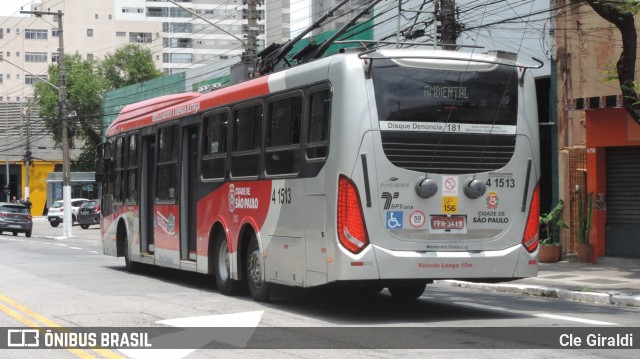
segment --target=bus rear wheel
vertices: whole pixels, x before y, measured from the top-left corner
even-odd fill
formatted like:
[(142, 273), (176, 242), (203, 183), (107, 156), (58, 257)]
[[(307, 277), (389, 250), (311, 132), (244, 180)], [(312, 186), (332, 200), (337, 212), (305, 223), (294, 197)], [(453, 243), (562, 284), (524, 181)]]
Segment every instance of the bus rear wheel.
[(248, 249), (246, 259), (246, 274), (249, 293), (254, 300), (260, 302), (268, 302), (270, 299), (270, 284), (265, 281), (264, 262), (256, 236), (253, 234), (249, 241)]
[(410, 301), (418, 299), (424, 292), (427, 284), (421, 283), (415, 283), (411, 284), (392, 286), (388, 287), (389, 291), (394, 298), (403, 301)]
[(217, 285), (219, 292), (225, 295), (235, 295), (239, 293), (241, 289), (241, 282), (231, 279), (231, 273), (230, 256), (228, 243), (224, 235), (221, 231), (216, 237), (215, 242), (215, 249), (213, 257), (213, 269)]

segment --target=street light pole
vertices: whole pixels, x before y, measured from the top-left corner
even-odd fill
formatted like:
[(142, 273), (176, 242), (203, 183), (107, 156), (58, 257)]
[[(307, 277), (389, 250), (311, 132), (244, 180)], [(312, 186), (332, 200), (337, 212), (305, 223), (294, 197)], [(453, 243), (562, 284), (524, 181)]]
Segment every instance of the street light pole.
[(59, 57), (58, 61), (59, 83), (58, 87), (59, 97), (59, 120), (62, 126), (63, 171), (63, 237), (72, 237), (72, 213), (71, 204), (70, 167), (69, 139), (68, 132), (68, 120), (66, 102), (66, 89), (64, 60), (63, 19), (63, 14), (60, 9), (56, 12), (30, 11), (22, 11), (19, 13), (28, 14), (32, 14), (38, 17), (45, 15), (52, 15), (57, 18), (58, 22), (59, 46), (58, 51)]

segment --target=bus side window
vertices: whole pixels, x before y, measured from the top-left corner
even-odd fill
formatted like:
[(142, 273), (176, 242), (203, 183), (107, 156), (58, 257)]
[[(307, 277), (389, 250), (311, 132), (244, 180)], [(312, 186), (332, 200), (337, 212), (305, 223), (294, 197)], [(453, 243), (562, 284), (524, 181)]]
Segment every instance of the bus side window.
[(234, 111), (233, 138), (233, 152), (230, 167), (232, 177), (241, 177), (258, 176), (260, 172), (260, 160), (262, 119), (263, 115), (262, 104), (239, 108)]
[(269, 104), (269, 113), (267, 123), (267, 131), (265, 165), (267, 175), (296, 174), (300, 171), (300, 135), (301, 121), (303, 109), (303, 104), (302, 96), (299, 95), (274, 101)]
[(157, 165), (156, 192), (157, 201), (174, 201), (176, 196), (177, 180), (177, 168), (179, 141), (179, 129), (178, 125), (169, 126), (161, 128), (159, 132), (158, 160)]
[(138, 168), (139, 159), (138, 158), (138, 134), (128, 136), (128, 153), (127, 160), (128, 158), (127, 169), (127, 187), (127, 192), (125, 197), (127, 201), (132, 202), (137, 202), (138, 195), (137, 194)]
[(124, 156), (125, 152), (124, 145), (124, 137), (117, 137), (115, 145), (115, 164), (114, 168), (115, 176), (115, 180), (113, 196), (114, 201), (118, 202), (122, 202), (123, 198), (124, 184), (123, 178), (124, 168)]
[(306, 156), (310, 159), (320, 159), (325, 158), (328, 154), (328, 147), (329, 131), (331, 108), (331, 93), (329, 89), (326, 89), (311, 93), (309, 103), (309, 114), (307, 130), (307, 135)]
[(207, 179), (225, 179), (226, 170), (227, 136), (228, 132), (229, 112), (225, 112), (207, 115), (204, 118), (203, 142), (202, 147), (203, 151), (202, 160), (202, 178)]

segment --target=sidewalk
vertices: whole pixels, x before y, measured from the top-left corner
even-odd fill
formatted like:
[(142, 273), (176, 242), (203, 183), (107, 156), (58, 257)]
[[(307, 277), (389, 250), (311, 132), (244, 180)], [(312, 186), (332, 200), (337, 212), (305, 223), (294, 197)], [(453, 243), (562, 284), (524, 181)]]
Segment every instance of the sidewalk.
[(479, 290), (520, 294), (594, 303), (621, 305), (640, 307), (640, 260), (601, 257), (598, 264), (585, 264), (565, 261), (556, 263), (540, 263), (538, 277), (521, 279), (509, 282), (492, 284), (488, 283), (476, 283), (453, 280), (443, 280), (435, 281), (434, 284), (443, 286), (467, 288)]

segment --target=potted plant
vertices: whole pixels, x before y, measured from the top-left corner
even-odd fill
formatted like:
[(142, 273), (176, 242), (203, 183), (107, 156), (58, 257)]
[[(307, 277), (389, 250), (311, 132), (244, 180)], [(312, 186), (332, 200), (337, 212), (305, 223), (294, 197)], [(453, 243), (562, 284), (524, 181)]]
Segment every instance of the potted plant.
[(553, 239), (552, 232), (553, 226), (556, 226), (561, 229), (568, 229), (569, 227), (560, 216), (564, 205), (563, 199), (558, 202), (549, 213), (540, 216), (540, 224), (542, 228), (542, 236), (544, 237), (540, 242), (541, 246), (539, 252), (539, 262), (548, 263), (556, 262), (560, 259), (561, 247), (559, 243)]
[(586, 194), (586, 209), (585, 206), (585, 200), (579, 192), (578, 225), (578, 244), (577, 249), (578, 261), (581, 263), (591, 263), (591, 247), (589, 241), (590, 233), (592, 225), (594, 202), (592, 193)]

